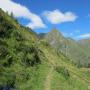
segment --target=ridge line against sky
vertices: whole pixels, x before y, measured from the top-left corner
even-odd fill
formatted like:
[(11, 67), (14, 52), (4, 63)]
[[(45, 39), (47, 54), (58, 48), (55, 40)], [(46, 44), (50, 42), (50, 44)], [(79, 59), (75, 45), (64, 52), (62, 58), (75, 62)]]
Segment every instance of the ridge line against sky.
[[(0, 0), (0, 8), (2, 8), (4, 11), (8, 11), (8, 12), (10, 14), (12, 11), (14, 15), (18, 20), (21, 20), (20, 23), (22, 23), (22, 22), (25, 23), (25, 26), (31, 27), (30, 28), (35, 29), (38, 32), (42, 30), (42, 32), (45, 32), (46, 29), (46, 32), (49, 31), (50, 28), (53, 28), (53, 26), (57, 28), (60, 29), (61, 31), (65, 36), (69, 35), (68, 36), (73, 37), (73, 38), (78, 38), (79, 39), (79, 38), (87, 38), (90, 37), (90, 32), (89, 32), (90, 31), (90, 27), (89, 26), (87, 32), (83, 30), (83, 31), (81, 29), (79, 29), (79, 27), (81, 28), (84, 27), (85, 28), (82, 24), (83, 24), (81, 19), (81, 24), (80, 21), (79, 21), (81, 17), (80, 17), (80, 15), (77, 14), (77, 12), (74, 12), (74, 10), (70, 10), (68, 9), (68, 10), (64, 11), (57, 7), (56, 9), (56, 5), (55, 8), (51, 10), (49, 10), (47, 8), (41, 12), (39, 12), (39, 14), (36, 13), (34, 13), (35, 11), (32, 11), (32, 7), (28, 7), (28, 5), (26, 4), (24, 5), (24, 4), (21, 4), (21, 1), (24, 3), (26, 3), (24, 0)], [(87, 13), (87, 17), (86, 16), (82, 18), (87, 19), (87, 18), (90, 19), (90, 13), (89, 12)], [(35, 2), (35, 0), (32, 1), (31, 0), (27, 0), (30, 1), (32, 3), (32, 2)], [(82, 25), (82, 27), (79, 26), (79, 27), (77, 27), (80, 24)], [(90, 3), (88, 0), (85, 1), (89, 3)], [(60, 3), (59, 0), (57, 0), (58, 3)], [(29, 22), (25, 23), (26, 22), (25, 19)], [(71, 28), (73, 31), (69, 30)], [(75, 33), (78, 30), (79, 32)], [(40, 0), (37, 0), (37, 1), (40, 1)], [(61, 2), (64, 2), (61, 0)], [(51, 2), (51, 5), (53, 2)], [(66, 27), (69, 27), (66, 29)], [(78, 25), (75, 24), (77, 23)], [(38, 11), (38, 9), (36, 9)], [(67, 35), (65, 35), (66, 33)], [(90, 21), (87, 21), (90, 22)], [(43, 4), (43, 2), (42, 3)], [(48, 4), (46, 3), (46, 4)], [(82, 3), (82, 4), (84, 4)], [(32, 5), (34, 5), (32, 4)], [(38, 6), (36, 5), (36, 6)], [(44, 8), (42, 7), (42, 8)], [(70, 9), (72, 9), (70, 8)], [(23, 21), (21, 22), (21, 21)], [(79, 22), (79, 24), (78, 23)], [(64, 24), (64, 23), (66, 23)], [(70, 24), (72, 24), (70, 25)], [(73, 25), (71, 26), (71, 25)], [(85, 26), (87, 26), (85, 25)], [(65, 26), (67, 26), (65, 27)], [(62, 28), (60, 29), (60, 28)], [(63, 29), (61, 30), (61, 29)], [(62, 30), (64, 30), (62, 31)], [(46, 1), (47, 1), (47, 0)], [(65, 1), (65, 0), (64, 0)], [(69, 0), (70, 1), (70, 0)], [(79, 0), (80, 1), (80, 0)], [(20, 2), (19, 1), (20, 1)], [(49, 1), (48, 2), (49, 2)], [(34, 3), (35, 4), (35, 3)], [(68, 4), (68, 3), (67, 3)], [(73, 3), (72, 4), (73, 4)], [(40, 5), (40, 4), (39, 4)], [(42, 6), (42, 5), (41, 5)], [(50, 6), (49, 6), (50, 7)], [(51, 6), (52, 7), (52, 6)], [(54, 6), (53, 7), (54, 7)], [(65, 6), (66, 7), (66, 6)], [(77, 7), (78, 8), (78, 7)], [(32, 11), (32, 12), (31, 11)], [(22, 19), (22, 20), (21, 19)], [(24, 20), (23, 19), (24, 19)], [(61, 26), (62, 25), (62, 26)], [(74, 26), (74, 27), (73, 27)], [(75, 26), (76, 26), (76, 27)], [(75, 28), (74, 27), (75, 27)], [(87, 28), (87, 27), (86, 27)], [(74, 28), (74, 29), (73, 28)]]

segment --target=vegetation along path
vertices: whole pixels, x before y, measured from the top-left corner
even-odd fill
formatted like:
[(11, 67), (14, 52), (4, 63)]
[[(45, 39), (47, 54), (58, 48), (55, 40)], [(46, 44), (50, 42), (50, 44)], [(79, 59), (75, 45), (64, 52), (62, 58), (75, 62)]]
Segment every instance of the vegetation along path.
[(51, 90), (51, 83), (52, 77), (53, 67), (51, 67), (51, 68), (47, 76), (46, 75), (45, 86), (44, 84), (45, 88), (43, 89), (47, 90)]

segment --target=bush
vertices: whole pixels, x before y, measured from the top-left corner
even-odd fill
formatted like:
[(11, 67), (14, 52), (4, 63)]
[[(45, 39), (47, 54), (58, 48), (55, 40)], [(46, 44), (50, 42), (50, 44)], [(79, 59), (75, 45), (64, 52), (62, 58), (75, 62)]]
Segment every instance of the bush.
[(34, 50), (33, 46), (29, 46), (24, 44), (24, 41), (23, 43), (19, 43), (19, 45), (15, 47), (16, 49), (16, 51), (20, 52), (24, 52), (25, 54), (30, 53), (32, 53)]
[(6, 67), (10, 67), (12, 65), (13, 61), (13, 57), (8, 55), (7, 54), (6, 60), (4, 60), (3, 66)]
[[(0, 26), (0, 37), (3, 38), (7, 37), (8, 39), (10, 37), (12, 30), (13, 29), (8, 29), (2, 26)], [(9, 27), (8, 26), (8, 28), (9, 28)]]
[(6, 47), (4, 46), (0, 46), (0, 59), (5, 58), (7, 56), (8, 52)]
[(15, 29), (16, 28), (10, 20), (1, 12), (0, 15), (0, 37), (2, 38), (9, 37), (12, 31), (12, 29)]
[[(40, 60), (38, 49), (32, 45), (30, 46), (20, 43), (19, 46), (16, 46), (16, 50), (17, 52), (16, 53), (21, 53), (22, 55), (23, 56), (18, 59), (21, 59), (21, 63), (26, 66), (33, 66), (41, 63), (41, 58)], [(20, 54), (18, 54), (18, 55), (19, 55)]]
[(6, 46), (8, 46), (6, 42), (2, 39), (0, 39), (0, 45), (8, 47)]
[(70, 76), (70, 74), (68, 70), (69, 69), (67, 69), (64, 67), (56, 66), (55, 70), (59, 73), (62, 74), (67, 80)]
[(13, 29), (12, 37), (15, 37), (17, 41), (21, 41), (25, 39), (23, 37), (18, 31), (14, 30)]
[(2, 77), (1, 81), (0, 82), (2, 81), (2, 83), (0, 83), (0, 90), (12, 90), (16, 87), (14, 86), (15, 84), (15, 79), (16, 79), (15, 75), (10, 72), (9, 73), (8, 69), (6, 73), (2, 73), (3, 76), (0, 76), (1, 77)]
[(27, 66), (33, 66), (41, 63), (41, 60), (40, 59), (37, 51), (33, 49), (33, 52), (27, 52), (29, 53), (25, 54), (25, 58), (21, 61)]
[(31, 54), (27, 55), (26, 60), (26, 64), (29, 66), (33, 66), (38, 64), (41, 63), (40, 59), (36, 53), (32, 53), (34, 54), (29, 55)]

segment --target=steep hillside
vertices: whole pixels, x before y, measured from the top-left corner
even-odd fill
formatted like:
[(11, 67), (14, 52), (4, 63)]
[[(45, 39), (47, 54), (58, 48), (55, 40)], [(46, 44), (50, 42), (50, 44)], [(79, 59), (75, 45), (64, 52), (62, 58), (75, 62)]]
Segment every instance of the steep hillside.
[[(83, 39), (78, 41), (79, 45), (81, 45), (81, 46), (86, 52), (86, 53), (90, 55), (90, 39)], [(90, 57), (88, 57), (89, 58), (90, 60)]]
[(5, 13), (1, 10), (0, 11), (0, 90), (89, 90), (90, 80), (90, 72), (83, 69), (79, 69), (71, 62), (70, 61), (66, 56), (61, 53), (57, 53), (56, 50), (47, 43), (45, 41), (41, 40), (38, 39), (36, 34), (31, 30), (30, 30), (27, 28), (23, 27), (17, 23), (17, 21), (10, 16)]
[[(90, 56), (89, 52), (88, 54), (86, 49), (85, 51), (84, 48), (76, 41), (70, 38), (66, 38), (63, 36), (62, 35), (58, 30), (54, 29), (52, 30), (48, 33), (45, 35), (44, 40), (49, 43), (51, 44), (49, 45), (52, 45), (55, 49), (56, 47), (57, 51), (59, 51), (63, 53), (67, 56), (77, 64), (80, 66), (84, 66), (87, 67), (90, 62), (89, 58)], [(89, 44), (88, 47), (90, 47)]]

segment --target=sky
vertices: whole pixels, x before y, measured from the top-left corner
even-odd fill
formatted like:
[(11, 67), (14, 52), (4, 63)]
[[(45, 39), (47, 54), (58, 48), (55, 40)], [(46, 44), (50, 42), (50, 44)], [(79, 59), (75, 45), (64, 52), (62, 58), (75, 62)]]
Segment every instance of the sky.
[(59, 30), (64, 36), (69, 37), (76, 39), (79, 39), (90, 38), (90, 0), (0, 0), (0, 9), (1, 7), (4, 11), (8, 11), (9, 15), (12, 11), (16, 19), (18, 19), (19, 23), (27, 27), (29, 27), (33, 30), (38, 33), (45, 33), (49, 32), (52, 28), (55, 28)]

